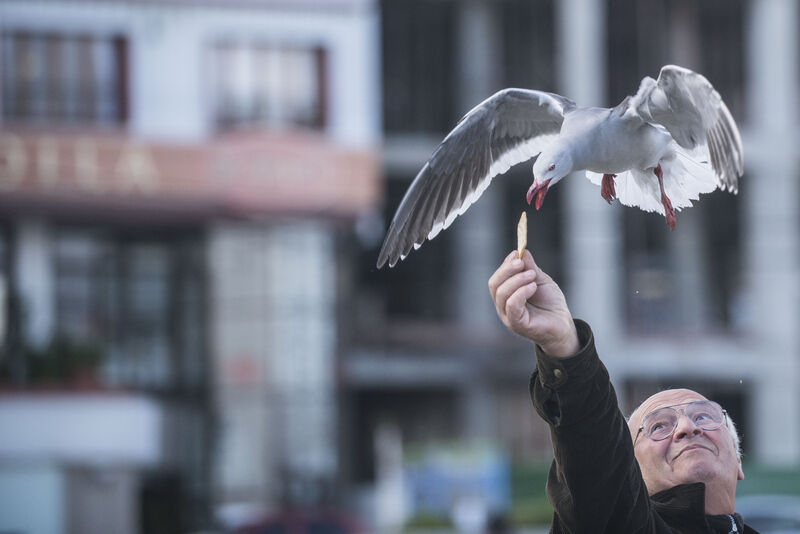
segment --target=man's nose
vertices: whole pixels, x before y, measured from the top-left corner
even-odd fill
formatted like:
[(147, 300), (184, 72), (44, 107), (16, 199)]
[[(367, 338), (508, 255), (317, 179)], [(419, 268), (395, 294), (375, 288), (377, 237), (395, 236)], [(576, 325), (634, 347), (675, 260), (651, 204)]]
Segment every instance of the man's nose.
[(677, 440), (683, 439), (690, 435), (699, 435), (703, 430), (698, 426), (688, 417), (684, 414), (680, 414), (676, 428), (674, 432), (674, 438)]

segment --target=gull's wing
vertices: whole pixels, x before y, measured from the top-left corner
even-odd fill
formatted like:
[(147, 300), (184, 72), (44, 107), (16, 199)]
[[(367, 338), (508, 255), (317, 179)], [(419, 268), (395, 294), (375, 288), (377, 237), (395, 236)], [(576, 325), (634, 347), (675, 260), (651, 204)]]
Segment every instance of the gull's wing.
[(529, 159), (541, 152), (543, 146), (560, 131), (564, 113), (575, 107), (574, 102), (558, 95), (539, 91), (509, 88), (500, 91), (487, 99), (467, 113), (436, 149), (428, 161), (418, 173), (404, 197), (387, 232), (377, 263), (378, 269), (388, 261), (390, 267), (408, 254), (412, 247), (419, 248), (426, 239), (432, 239), (477, 200), (496, 175), (506, 172), (511, 166)]
[(626, 115), (633, 112), (645, 120), (664, 126), (679, 145), (686, 149), (707, 148), (712, 167), (718, 179), (718, 186), (734, 193), (738, 192), (738, 179), (743, 173), (743, 151), (741, 138), (736, 124), (719, 94), (705, 77), (688, 69), (672, 65), (662, 67), (657, 82), (648, 77), (643, 79), (637, 93), (627, 101)]

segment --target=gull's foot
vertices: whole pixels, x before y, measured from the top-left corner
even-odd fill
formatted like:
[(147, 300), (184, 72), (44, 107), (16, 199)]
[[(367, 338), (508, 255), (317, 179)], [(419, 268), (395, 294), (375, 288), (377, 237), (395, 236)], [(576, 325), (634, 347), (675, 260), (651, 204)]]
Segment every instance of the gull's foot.
[(675, 230), (676, 226), (676, 216), (670, 200), (666, 195), (662, 195), (661, 201), (664, 208), (666, 224), (670, 227), (671, 230)]
[(601, 194), (602, 198), (606, 200), (610, 205), (616, 198), (615, 185), (614, 178), (618, 175), (614, 174), (604, 174), (602, 179), (601, 186)]

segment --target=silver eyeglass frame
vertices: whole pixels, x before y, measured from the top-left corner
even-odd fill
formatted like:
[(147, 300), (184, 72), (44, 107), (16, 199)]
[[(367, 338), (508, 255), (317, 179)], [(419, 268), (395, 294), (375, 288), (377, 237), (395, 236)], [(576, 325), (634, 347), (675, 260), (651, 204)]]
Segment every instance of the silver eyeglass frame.
[(727, 424), (727, 411), (714, 401), (708, 400), (697, 400), (660, 407), (647, 413), (642, 419), (642, 424), (638, 429), (633, 445), (635, 447), (639, 436), (643, 433), (645, 420), (648, 416), (657, 411), (668, 408), (672, 409), (678, 416), (676, 419), (672, 429), (664, 438), (656, 439), (646, 433), (645, 436), (654, 441), (662, 441), (671, 437), (674, 433), (680, 419), (681, 411), (685, 417), (685, 408), (680, 411), (674, 408), (681, 406), (686, 406), (692, 404), (703, 403), (707, 403), (715, 405), (721, 410), (723, 416), (719, 425), (712, 428), (705, 428), (698, 425), (694, 425), (705, 431), (713, 431), (718, 429)]

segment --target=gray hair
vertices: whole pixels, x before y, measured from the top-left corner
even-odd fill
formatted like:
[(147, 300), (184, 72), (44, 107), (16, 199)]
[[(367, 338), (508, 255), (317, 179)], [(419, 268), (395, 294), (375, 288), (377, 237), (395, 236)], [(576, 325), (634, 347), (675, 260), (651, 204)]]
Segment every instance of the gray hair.
[(725, 422), (728, 429), (731, 435), (736, 453), (739, 460), (741, 460), (742, 454), (740, 439), (736, 426), (731, 416), (726, 412)]

